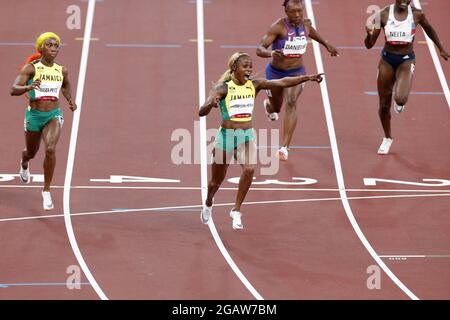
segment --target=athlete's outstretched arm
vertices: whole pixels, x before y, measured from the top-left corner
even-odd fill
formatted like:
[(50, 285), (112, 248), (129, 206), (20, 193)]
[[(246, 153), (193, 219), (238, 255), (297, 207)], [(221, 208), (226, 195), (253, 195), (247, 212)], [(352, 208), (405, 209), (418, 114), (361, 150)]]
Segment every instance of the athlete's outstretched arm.
[(13, 96), (19, 96), (40, 86), (40, 79), (35, 80), (32, 84), (28, 85), (26, 85), (26, 83), (29, 79), (34, 77), (34, 67), (30, 64), (26, 64), (21, 70), (19, 74), (15, 80), (11, 88), (10, 94)]
[(263, 37), (256, 50), (256, 52), (257, 56), (265, 58), (269, 58), (275, 55), (281, 57), (283, 54), (281, 49), (273, 50), (270, 48), (280, 32), (280, 28), (278, 22), (277, 22), (272, 25), (268, 31)]
[(226, 84), (223, 82), (218, 84), (217, 84), (210, 90), (209, 95), (204, 104), (200, 107), (199, 111), (199, 115), (200, 117), (208, 115), (212, 108), (216, 107), (217, 109), (219, 101), (224, 98), (227, 94), (228, 89)]
[(320, 83), (323, 79), (324, 72), (320, 74), (308, 75), (297, 76), (293, 77), (286, 77), (279, 79), (272, 80), (262, 79), (257, 79), (253, 80), (253, 83), (257, 92), (258, 92), (262, 89), (267, 89), (286, 88), (295, 86), (304, 82), (310, 81), (314, 81)]
[(61, 91), (64, 96), (68, 102), (69, 104), (69, 108), (73, 111), (75, 111), (77, 109), (77, 105), (75, 103), (72, 98), (70, 81), (69, 80), (68, 75), (68, 71), (64, 66), (62, 71), (63, 75), (63, 83), (61, 89)]
[(339, 56), (339, 52), (326, 40), (315, 30), (311, 23), (311, 20), (307, 19), (304, 20), (305, 25), (308, 29), (308, 33), (310, 38), (318, 42), (326, 48), (331, 55), (332, 56)]
[(423, 28), (426, 33), (438, 48), (440, 51), (440, 55), (447, 61), (449, 57), (449, 55), (443, 47), (441, 42), (435, 30), (429, 22), (423, 12), (420, 12), (420, 18), (419, 23)]

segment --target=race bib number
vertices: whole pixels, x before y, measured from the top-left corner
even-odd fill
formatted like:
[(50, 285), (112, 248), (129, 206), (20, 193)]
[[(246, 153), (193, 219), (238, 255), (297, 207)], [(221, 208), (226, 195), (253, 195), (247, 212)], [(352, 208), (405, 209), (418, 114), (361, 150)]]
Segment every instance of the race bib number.
[(230, 118), (242, 118), (251, 117), (253, 111), (254, 105), (254, 98), (249, 98), (245, 99), (238, 99), (230, 101), (230, 107), (228, 111), (229, 113)]
[(283, 54), (288, 57), (300, 57), (306, 52), (307, 44), (307, 37), (305, 36), (297, 36), (295, 37), (289, 37), (287, 41), (286, 40), (285, 45), (283, 49)]

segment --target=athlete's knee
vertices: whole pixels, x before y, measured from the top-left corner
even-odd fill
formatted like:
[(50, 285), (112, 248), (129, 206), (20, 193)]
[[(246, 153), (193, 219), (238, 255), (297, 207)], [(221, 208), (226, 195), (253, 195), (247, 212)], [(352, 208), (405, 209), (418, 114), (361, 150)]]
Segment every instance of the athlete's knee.
[(408, 95), (402, 94), (398, 94), (400, 95), (396, 95), (395, 98), (394, 98), (397, 105), (402, 106), (406, 105), (406, 104), (408, 100)]
[(287, 97), (286, 100), (286, 107), (292, 110), (295, 110), (296, 108), (296, 104), (297, 102), (295, 98), (293, 97)]
[(52, 144), (47, 145), (46, 148), (45, 153), (46, 151), (46, 155), (50, 155), (51, 156), (55, 155), (56, 151), (56, 144), (50, 143)]
[(223, 180), (222, 178), (222, 180), (218, 180), (214, 179), (214, 180), (209, 181), (208, 186), (210, 189), (218, 189), (220, 186)]
[(26, 159), (30, 159), (30, 160), (34, 158), (37, 152), (31, 152), (27, 150), (26, 152), (25, 150), (23, 154)]
[(248, 164), (243, 166), (243, 174), (249, 176), (253, 176), (255, 171), (255, 165), (251, 164)]
[(282, 100), (281, 102), (270, 100), (269, 99), (270, 104), (270, 108), (269, 112), (271, 109), (274, 113), (275, 112), (279, 113), (281, 109), (282, 104)]

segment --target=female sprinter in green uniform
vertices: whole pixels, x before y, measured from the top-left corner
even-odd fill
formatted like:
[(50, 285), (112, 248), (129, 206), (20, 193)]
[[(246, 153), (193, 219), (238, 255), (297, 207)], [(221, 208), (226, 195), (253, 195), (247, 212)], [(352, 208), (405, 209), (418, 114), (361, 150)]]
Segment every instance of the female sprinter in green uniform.
[(218, 190), (225, 177), (230, 160), (235, 154), (237, 161), (241, 164), (243, 171), (239, 181), (238, 191), (234, 208), (230, 211), (230, 216), (233, 220), (232, 225), (233, 229), (243, 229), (240, 208), (252, 182), (256, 161), (256, 150), (255, 135), (252, 125), (252, 114), (256, 96), (261, 89), (275, 89), (291, 87), (307, 81), (322, 82), (322, 74), (314, 75), (304, 75), (273, 80), (259, 79), (251, 80), (252, 68), (252, 60), (248, 54), (237, 52), (230, 57), (228, 64), (228, 69), (212, 89), (206, 101), (199, 111), (199, 117), (208, 115), (213, 107), (220, 107), (222, 119), (221, 127), (215, 139), (215, 146), (213, 150), (213, 159), (211, 168), (212, 176), (208, 184), (207, 198), (201, 212), (201, 221), (206, 224), (209, 222), (212, 213), (213, 197)]
[(18, 96), (25, 93), (29, 93), (29, 105), (26, 110), (24, 124), (26, 148), (23, 150), (19, 175), (23, 183), (30, 183), (29, 161), (34, 158), (40, 146), (41, 138), (45, 143), (44, 176), (44, 187), (42, 193), (44, 210), (50, 210), (54, 208), (50, 192), (50, 188), (56, 161), (55, 151), (63, 122), (63, 117), (60, 109), (59, 96), (60, 90), (68, 102), (69, 108), (74, 112), (78, 106), (72, 100), (70, 84), (68, 78), (68, 72), (66, 68), (56, 63), (55, 59), (59, 51), (61, 41), (58, 35), (51, 32), (47, 32), (40, 35), (36, 41), (36, 47), (38, 54), (30, 57), (12, 86), (11, 95)]

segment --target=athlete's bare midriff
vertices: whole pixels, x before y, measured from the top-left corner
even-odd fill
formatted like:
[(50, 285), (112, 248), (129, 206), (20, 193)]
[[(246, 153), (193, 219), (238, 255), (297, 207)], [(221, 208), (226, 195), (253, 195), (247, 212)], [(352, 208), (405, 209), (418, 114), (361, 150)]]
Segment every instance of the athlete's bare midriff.
[(30, 103), (29, 104), (32, 109), (37, 109), (35, 110), (46, 112), (56, 109), (60, 107), (59, 100), (55, 101), (49, 101), (33, 100), (35, 101), (30, 101)]
[(245, 130), (249, 129), (253, 127), (252, 122), (252, 121), (243, 122), (239, 122), (230, 120), (222, 120), (221, 127), (225, 129), (240, 129)]
[(287, 70), (299, 68), (303, 66), (303, 57), (295, 58), (281, 57), (283, 58), (273, 57), (271, 63), (274, 68), (282, 70)]

